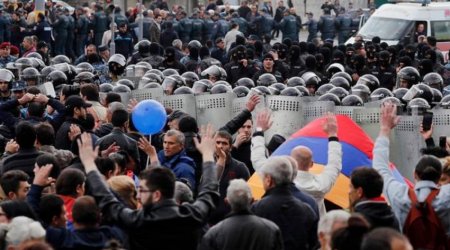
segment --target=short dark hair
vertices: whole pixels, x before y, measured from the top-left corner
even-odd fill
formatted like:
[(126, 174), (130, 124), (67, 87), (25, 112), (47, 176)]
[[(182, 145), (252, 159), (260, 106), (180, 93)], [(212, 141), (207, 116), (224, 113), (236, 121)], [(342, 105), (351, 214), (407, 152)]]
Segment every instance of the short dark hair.
[(16, 194), (20, 186), (20, 182), (24, 182), (28, 181), (29, 177), (28, 174), (21, 170), (11, 170), (4, 173), (3, 174), (0, 179), (0, 184), (6, 196), (8, 196), (8, 193), (12, 192)]
[(56, 193), (60, 195), (73, 196), (77, 195), (76, 190), (79, 185), (83, 185), (86, 179), (84, 174), (81, 170), (73, 168), (65, 168), (60, 174), (56, 182)]
[(26, 201), (18, 200), (8, 200), (6, 201), (1, 201), (0, 206), (8, 219), (12, 219), (19, 216), (24, 216), (37, 221), (37, 217), (35, 213), (31, 207)]
[(128, 122), (129, 116), (128, 112), (125, 110), (117, 109), (119, 110), (116, 110), (112, 113), (111, 122), (112, 123), (114, 127), (122, 127)]
[(83, 225), (92, 227), (97, 225), (99, 221), (100, 216), (100, 212), (98, 207), (93, 197), (89, 196), (80, 196), (82, 197), (77, 198), (73, 206), (72, 213), (73, 221), (75, 222)]
[(232, 139), (233, 141), (232, 135), (228, 132), (224, 130), (220, 130), (216, 132), (215, 136), (222, 138), (228, 139), (229, 144), (230, 144), (231, 147), (232, 143)]
[(21, 121), (17, 126), (15, 130), (16, 140), (20, 147), (20, 149), (28, 149), (33, 148), (35, 143), (36, 137), (36, 131), (32, 124), (28, 122), (24, 121)]
[(430, 46), (435, 47), (437, 43), (437, 42), (436, 38), (432, 36), (428, 36), (427, 38), (427, 42)]
[(113, 102), (121, 102), (121, 96), (118, 94), (113, 92), (109, 92), (109, 94), (108, 92), (105, 98), (105, 101), (106, 105), (107, 105)]
[(82, 96), (85, 96), (88, 101), (99, 101), (99, 91), (97, 86), (93, 84), (83, 84), (80, 89), (80, 92)]
[(60, 173), (60, 167), (57, 162), (57, 160), (55, 156), (49, 153), (43, 153), (36, 158), (36, 165), (37, 163), (38, 167), (42, 167), (48, 164), (52, 164), (53, 166), (50, 173), (50, 176), (56, 180)]
[(144, 170), (139, 176), (141, 180), (146, 180), (146, 184), (150, 191), (159, 190), (164, 198), (167, 199), (173, 198), (175, 189), (175, 184), (176, 178), (173, 172), (169, 169), (165, 167), (155, 167), (153, 168)]
[(91, 113), (88, 113), (87, 112), (86, 117), (83, 124), (83, 128), (87, 130), (88, 131), (92, 131), (95, 127), (95, 118)]
[(115, 169), (115, 161), (110, 158), (106, 158), (100, 157), (95, 159), (95, 163), (101, 174), (105, 175), (106, 177), (109, 171), (114, 171)]
[(43, 117), (43, 114), (44, 116), (46, 106), (38, 102), (30, 102), (27, 109), (29, 116), (39, 117)]
[(398, 239), (402, 240), (407, 241), (407, 238), (399, 232), (398, 231), (391, 228), (381, 227), (383, 228), (377, 228), (366, 234), (362, 242), (361, 246), (361, 250), (377, 250), (384, 249), (388, 250), (391, 249), (391, 243), (393, 239)]
[(65, 96), (66, 100), (69, 96), (75, 95), (79, 95), (80, 91), (80, 87), (79, 86), (71, 85), (64, 85), (64, 86), (61, 91), (61, 94)]
[(363, 191), (366, 198), (372, 198), (379, 197), (383, 190), (383, 179), (381, 175), (374, 169), (369, 167), (360, 167), (353, 170), (351, 174), (350, 180), (353, 187), (357, 188), (361, 187)]
[(436, 183), (438, 182), (441, 176), (442, 172), (442, 165), (438, 158), (434, 156), (430, 155), (425, 155), (420, 158), (420, 159), (415, 168), (415, 172), (419, 179), (421, 180), (425, 180), (432, 181)]
[(36, 126), (37, 141), (42, 145), (53, 145), (55, 142), (55, 133), (54, 129), (50, 124), (46, 123), (41, 123)]
[(55, 216), (59, 217), (62, 212), (62, 206), (64, 205), (64, 201), (58, 195), (50, 194), (42, 197), (39, 206), (39, 216), (44, 225), (48, 226), (49, 225), (50, 225), (52, 221)]

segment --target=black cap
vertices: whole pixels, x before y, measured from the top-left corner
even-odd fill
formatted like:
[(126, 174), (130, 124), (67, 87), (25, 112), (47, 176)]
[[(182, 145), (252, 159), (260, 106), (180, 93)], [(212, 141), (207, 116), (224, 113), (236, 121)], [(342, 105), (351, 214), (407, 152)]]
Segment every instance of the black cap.
[(263, 60), (266, 60), (264, 59), (269, 58), (273, 60), (274, 60), (274, 58), (272, 54), (268, 53), (266, 53), (265, 55), (264, 53)]
[(267, 146), (267, 148), (269, 152), (273, 152), (282, 144), (287, 140), (282, 136), (278, 134), (274, 134), (276, 135), (273, 135)]
[(49, 47), (47, 43), (44, 41), (40, 41), (36, 44), (38, 45), (36, 46), (38, 50), (45, 47), (48, 48)]
[(92, 104), (86, 103), (80, 96), (75, 95), (68, 97), (68, 98), (65, 102), (65, 108), (68, 110), (72, 110), (77, 107), (78, 108), (82, 107), (87, 108), (92, 106)]
[(176, 110), (172, 112), (168, 117), (168, 122), (178, 119), (186, 115), (187, 114), (180, 110)]

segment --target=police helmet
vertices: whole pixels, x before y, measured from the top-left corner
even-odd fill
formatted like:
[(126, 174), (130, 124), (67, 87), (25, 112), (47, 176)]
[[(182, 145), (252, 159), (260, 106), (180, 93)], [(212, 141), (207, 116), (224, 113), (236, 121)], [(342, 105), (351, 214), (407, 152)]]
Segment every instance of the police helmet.
[(64, 84), (67, 84), (68, 79), (65, 73), (59, 70), (55, 70), (53, 71), (47, 75), (46, 80), (52, 82), (54, 87)]
[(90, 72), (81, 72), (75, 76), (74, 81), (76, 83), (82, 84), (83, 83), (98, 83), (98, 77), (92, 73)]
[(147, 72), (143, 77), (141, 80), (145, 79), (151, 81), (149, 82), (153, 82), (162, 83), (163, 78), (159, 75), (155, 73), (151, 72)]
[(144, 87), (141, 88), (147, 89), (151, 89), (160, 88), (162, 89), (162, 87), (159, 83), (155, 82), (150, 82), (148, 83), (142, 86)]
[(27, 68), (22, 71), (21, 79), (26, 81), (31, 80), (38, 81), (41, 75), (37, 69), (33, 68)]
[(437, 73), (433, 72), (426, 74), (423, 78), (423, 83), (433, 88), (440, 90), (442, 90), (444, 82), (444, 81), (441, 75)]
[(362, 106), (364, 105), (364, 101), (358, 96), (353, 94), (351, 94), (342, 99), (342, 106)]
[(236, 86), (233, 90), (233, 91), (239, 99), (241, 97), (246, 97), (250, 91), (250, 89), (244, 86)]
[(30, 57), (31, 66), (39, 70), (40, 69), (44, 68), (46, 66), (44, 62), (41, 59), (33, 57)]
[(162, 72), (165, 78), (166, 77), (175, 75), (179, 75), (178, 71), (174, 69), (170, 68), (163, 70)]
[(136, 44), (137, 48), (139, 54), (146, 56), (144, 55), (149, 55), (150, 51), (150, 46), (151, 44), (149, 40), (143, 39)]
[(408, 102), (407, 107), (409, 109), (430, 109), (431, 107), (427, 101), (425, 99), (421, 98), (415, 98)]
[(440, 102), (439, 105), (440, 106), (444, 108), (448, 108), (446, 109), (450, 108), (450, 95), (447, 95), (443, 97)]
[(305, 86), (315, 86), (317, 88), (321, 82), (321, 79), (313, 72), (305, 72), (301, 77), (305, 82)]
[(310, 96), (309, 90), (304, 86), (295, 86), (296, 89), (300, 91), (302, 97), (303, 96)]
[(32, 52), (30, 53), (25, 57), (32, 58), (36, 58), (42, 60), (43, 60), (42, 56), (38, 53), (36, 52)]
[(335, 87), (331, 89), (327, 92), (330, 93), (334, 94), (339, 97), (340, 101), (341, 100), (345, 97), (349, 95), (349, 92), (343, 88), (341, 87)]
[(15, 67), (21, 71), (29, 67), (32, 67), (33, 62), (32, 62), (31, 58), (23, 57), (22, 58), (18, 58), (14, 63)]
[(44, 67), (41, 71), (41, 73), (42, 77), (46, 78), (48, 75), (49, 74), (55, 70), (57, 70), (52, 66), (48, 66)]
[(316, 96), (320, 96), (325, 94), (329, 92), (328, 91), (335, 87), (333, 84), (329, 83), (328, 83), (326, 84), (325, 84), (321, 86), (316, 90), (315, 94)]
[(289, 87), (301, 86), (305, 86), (305, 82), (302, 77), (294, 76), (296, 77), (292, 77), (288, 79), (286, 85)]
[(239, 78), (241, 79), (237, 80), (236, 85), (239, 86), (244, 86), (250, 89), (254, 87), (255, 87), (254, 81), (252, 79), (244, 77), (245, 78)]
[(341, 87), (347, 90), (348, 92), (350, 89), (350, 85), (348, 81), (343, 77), (341, 77), (337, 76), (339, 77), (335, 77), (331, 79), (330, 79), (329, 83), (337, 87)]
[(181, 75), (185, 80), (187, 86), (192, 87), (194, 83), (195, 82), (199, 80), (199, 76), (195, 73), (191, 71), (186, 71), (188, 72), (185, 72)]
[(252, 90), (256, 91), (257, 94), (262, 95), (271, 95), (271, 93), (269, 89), (267, 88), (269, 87), (263, 86), (257, 86), (252, 89)]
[(408, 91), (402, 98), (403, 100), (408, 101), (409, 101), (415, 98), (421, 98), (425, 99), (428, 103), (431, 103), (433, 100), (433, 94), (432, 90), (429, 86), (422, 83), (418, 84), (417, 84), (411, 87)]
[(70, 64), (71, 62), (71, 61), (67, 56), (63, 55), (58, 55), (56, 56), (50, 60), (51, 65), (63, 63), (67, 63)]
[(433, 94), (433, 101), (434, 103), (438, 103), (442, 100), (443, 96), (440, 90), (436, 89), (437, 88), (432, 88)]
[(376, 89), (380, 87), (380, 83), (378, 79), (378, 78), (371, 74), (366, 74), (362, 76), (361, 76), (358, 80), (356, 84), (363, 84), (369, 87), (370, 91), (372, 92)]
[(340, 106), (341, 105), (341, 101), (340, 101), (339, 97), (332, 93), (327, 93), (323, 95), (321, 95), (318, 99), (318, 101), (329, 101), (333, 102), (336, 106)]
[(75, 70), (77, 74), (81, 73), (82, 72), (88, 72), (93, 73), (95, 72), (95, 68), (89, 63), (87, 62), (83, 62), (76, 65)]
[(139, 62), (135, 65), (134, 66), (134, 71), (135, 77), (140, 77), (144, 76), (146, 72), (152, 69), (152, 66), (147, 62)]
[(378, 88), (371, 93), (370, 97), (372, 101), (379, 100), (381, 100), (388, 97), (393, 97), (394, 95), (389, 89), (383, 88)]
[(127, 79), (121, 79), (117, 81), (117, 85), (123, 85), (127, 86), (130, 90), (134, 90), (135, 89), (135, 85), (131, 80)]
[(192, 88), (194, 92), (194, 94), (202, 94), (207, 92), (211, 89), (212, 85), (213, 84), (202, 81), (195, 81)]
[(68, 78), (70, 78), (69, 75), (72, 76), (72, 75), (75, 76), (76, 74), (75, 70), (73, 70), (70, 64), (66, 63), (62, 63), (58, 64), (54, 64), (53, 67), (57, 70), (64, 72)]
[(330, 76), (331, 76), (338, 72), (345, 72), (345, 69), (343, 65), (339, 63), (331, 63), (333, 64), (329, 65), (327, 69), (326, 70), (326, 71), (329, 77)]
[(150, 73), (154, 73), (160, 76), (161, 79), (164, 79), (164, 74), (158, 69), (152, 69), (148, 71), (147, 70), (146, 74)]
[(177, 79), (172, 76), (168, 76), (163, 80), (162, 87), (166, 95), (170, 95), (178, 88), (184, 85), (179, 81)]
[(302, 96), (302, 93), (295, 87), (287, 87), (280, 92), (280, 96)]
[(287, 86), (282, 83), (275, 83), (269, 86), (269, 90), (271, 90), (273, 96), (274, 95), (279, 95), (282, 90), (286, 88), (286, 87)]
[(106, 93), (112, 92), (114, 87), (112, 84), (108, 83), (104, 83), (100, 85), (99, 86), (99, 92)]
[(172, 75), (171, 77), (175, 79), (178, 83), (179, 86), (186, 86), (186, 83), (184, 78), (179, 75)]
[(13, 73), (10, 70), (6, 69), (0, 69), (0, 81), (4, 82), (8, 82), (8, 84), (10, 89), (12, 85), (11, 85), (14, 79), (15, 78)]
[(213, 86), (211, 89), (210, 93), (213, 94), (220, 94), (230, 92), (232, 92), (232, 89), (228, 86), (222, 84), (218, 84), (218, 85)]
[(112, 63), (115, 63), (122, 67), (125, 67), (126, 65), (126, 60), (124, 56), (120, 54), (116, 54), (112, 55), (108, 61), (108, 65)]
[(401, 106), (403, 105), (401, 101), (397, 98), (393, 96), (392, 97), (388, 97), (384, 99), (383, 98), (383, 103), (389, 102), (397, 106)]
[(265, 86), (267, 87), (271, 85), (272, 84), (277, 83), (277, 80), (273, 74), (268, 73), (264, 73), (259, 76), (257, 80), (257, 85), (260, 86)]
[(403, 96), (408, 92), (408, 89), (406, 88), (398, 88), (393, 91), (394, 97), (396, 97), (396, 98), (401, 100), (402, 98), (403, 100)]
[[(412, 86), (419, 83), (420, 79), (420, 74), (416, 68), (409, 66), (402, 68), (397, 74), (397, 86), (402, 87), (410, 88)], [(405, 81), (404, 85), (403, 83), (402, 85), (402, 81)]]
[(188, 43), (188, 47), (189, 49), (191, 48), (195, 48), (199, 49), (203, 46), (202, 45), (198, 40), (193, 40)]
[(201, 76), (206, 77), (208, 78), (212, 76), (216, 78), (216, 80), (222, 80), (226, 79), (227, 75), (225, 71), (220, 67), (216, 65), (211, 65), (206, 69), (201, 72)]
[(174, 92), (173, 94), (176, 95), (193, 94), (194, 94), (194, 91), (190, 88), (186, 86), (184, 86), (177, 88)]
[(350, 85), (351, 85), (352, 81), (352, 77), (346, 72), (338, 72), (334, 74), (331, 78), (331, 79), (335, 77), (341, 77), (345, 78)]
[(113, 87), (113, 92), (118, 93), (131, 93), (131, 89), (128, 86), (120, 84), (121, 85), (117, 85)]

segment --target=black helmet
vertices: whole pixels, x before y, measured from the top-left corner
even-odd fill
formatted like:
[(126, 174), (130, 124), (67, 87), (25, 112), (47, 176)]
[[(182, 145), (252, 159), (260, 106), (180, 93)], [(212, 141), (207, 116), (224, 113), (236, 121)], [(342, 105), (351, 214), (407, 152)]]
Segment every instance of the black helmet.
[(241, 97), (246, 97), (250, 91), (250, 89), (244, 86), (238, 86), (234, 88), (233, 91), (239, 99)]
[(269, 87), (263, 86), (257, 86), (252, 89), (255, 91), (260, 95), (271, 95), (271, 93), (269, 89), (267, 88)]
[(220, 84), (225, 85), (231, 88), (232, 88), (231, 83), (230, 85), (227, 81), (221, 80), (220, 81), (216, 81), (213, 85), (217, 85)]
[(268, 73), (264, 73), (259, 76), (257, 80), (257, 85), (260, 86), (265, 86), (267, 87), (271, 85), (272, 84), (277, 83), (277, 80), (273, 74)]
[(204, 93), (209, 92), (210, 88), (211, 90), (212, 85), (213, 84), (202, 81), (195, 81), (192, 88), (194, 92), (194, 94), (200, 94)]
[(320, 78), (313, 72), (305, 72), (301, 77), (305, 82), (305, 86), (307, 86), (307, 87), (311, 85), (315, 86), (317, 88), (321, 82)]
[(218, 84), (218, 85), (213, 86), (211, 89), (210, 93), (213, 94), (220, 94), (230, 92), (232, 92), (232, 89), (228, 86), (222, 84)]
[(440, 90), (442, 90), (444, 82), (444, 81), (441, 75), (437, 73), (433, 72), (426, 74), (423, 78), (423, 83), (433, 88)]
[(99, 86), (99, 92), (106, 93), (112, 92), (114, 87), (112, 84), (108, 83), (104, 83), (100, 85)]
[(22, 58), (18, 58), (14, 63), (15, 67), (21, 71), (29, 67), (32, 67), (33, 63), (31, 58), (23, 57)]
[(303, 96), (310, 96), (309, 90), (304, 86), (296, 86), (295, 88), (300, 91), (302, 97)]
[(442, 107), (447, 108), (447, 110), (450, 106), (450, 95), (445, 95), (447, 96), (444, 96), (441, 100), (439, 105)]
[(89, 63), (87, 62), (81, 62), (83, 63), (79, 63), (75, 68), (76, 73), (78, 74), (82, 72), (87, 72), (94, 73), (95, 71), (94, 67)]
[(329, 90), (330, 90), (336, 86), (332, 85), (334, 84), (328, 83), (326, 84), (325, 84), (319, 87), (315, 93), (316, 96), (320, 96), (325, 94), (329, 92)]
[(128, 86), (124, 85), (115, 85), (117, 86), (113, 87), (113, 92), (118, 93), (131, 93), (131, 89)]
[(140, 54), (144, 56), (149, 55), (150, 53), (150, 48), (151, 42), (145, 39), (140, 41), (135, 45), (137, 45), (137, 49), (139, 53)]
[(364, 104), (363, 100), (358, 96), (353, 94), (351, 94), (342, 99), (342, 106), (363, 106)]
[(340, 106), (341, 105), (341, 101), (340, 101), (339, 97), (332, 93), (327, 93), (325, 94), (320, 96), (318, 100), (319, 101), (329, 101), (333, 102), (336, 106)]
[(160, 84), (156, 82), (150, 82), (144, 85), (143, 86), (142, 88), (147, 89), (158, 88), (162, 88)]
[(164, 79), (164, 75), (160, 70), (156, 69), (152, 69), (148, 71), (147, 70), (146, 74), (150, 73), (154, 73), (160, 76), (161, 79)]
[[(402, 68), (397, 74), (397, 86), (402, 87), (410, 88), (412, 86), (419, 83), (420, 79), (420, 74), (416, 68), (409, 66)], [(406, 81), (406, 84), (401, 85), (401, 81)]]
[(67, 84), (68, 78), (67, 80), (67, 76), (64, 73), (64, 72), (57, 70), (55, 70), (53, 71), (47, 75), (46, 80), (52, 82), (54, 87), (56, 87), (63, 84)]
[(42, 56), (37, 52), (33, 52), (31, 53), (30, 53), (25, 57), (30, 58), (36, 58), (42, 60), (43, 60)]
[(184, 78), (179, 75), (172, 75), (171, 77), (175, 79), (178, 83), (179, 86), (186, 86), (186, 83)]
[(430, 109), (431, 107), (427, 101), (425, 99), (421, 98), (414, 98), (414, 99), (408, 102), (407, 107), (409, 109)]
[(162, 79), (163, 80), (160, 75), (159, 75), (155, 73), (149, 72), (151, 73), (147, 72), (143, 77), (141, 80), (141, 81), (145, 80), (146, 81), (153, 82), (162, 83)]
[(66, 63), (70, 64), (71, 62), (69, 58), (67, 56), (63, 55), (58, 55), (53, 58), (52, 58), (50, 62), (52, 66), (53, 65), (62, 63)]
[(165, 78), (162, 84), (162, 87), (166, 94), (166, 95), (170, 95), (178, 88), (184, 85), (182, 81), (180, 81), (172, 76), (169, 76)]
[(194, 83), (195, 82), (199, 80), (199, 76), (195, 73), (191, 71), (187, 71), (181, 75), (185, 80), (187, 86), (192, 87)]
[(331, 93), (334, 94), (339, 97), (340, 101), (341, 100), (345, 97), (349, 95), (349, 92), (343, 88), (341, 87), (335, 87), (328, 91), (330, 92), (327, 93)]
[(254, 81), (252, 79), (244, 77), (245, 78), (240, 78), (238, 81), (237, 79), (236, 86), (244, 86), (250, 89), (254, 87), (255, 87)]
[(302, 93), (295, 87), (287, 87), (281, 91), (280, 94), (282, 96), (302, 96)]
[(37, 69), (33, 68), (29, 67), (31, 68), (27, 68), (22, 71), (21, 79), (26, 81), (31, 80), (38, 81), (41, 75)]
[(369, 96), (371, 92), (369, 88), (369, 87), (365, 86), (367, 85), (361, 84), (355, 84), (351, 89), (351, 94), (357, 95), (358, 96), (365, 102), (367, 102), (369, 100)]
[(46, 66), (44, 62), (41, 59), (33, 57), (29, 57), (32, 67), (33, 67), (39, 70), (45, 67)]
[(350, 84), (344, 77), (340, 77), (339, 76), (331, 78), (329, 83), (337, 87), (341, 87), (347, 90), (348, 92), (350, 89)]
[(443, 96), (440, 90), (436, 89), (437, 88), (432, 88), (433, 94), (433, 101), (434, 103), (438, 103), (442, 100)]
[(282, 83), (275, 83), (269, 86), (269, 90), (271, 90), (272, 95), (279, 95), (282, 90), (286, 88), (286, 87), (287, 86)]
[(331, 78), (331, 79), (335, 77), (341, 77), (345, 78), (350, 85), (351, 85), (352, 81), (352, 77), (346, 72), (338, 72), (334, 74)]
[(98, 77), (92, 73), (90, 72), (82, 72), (78, 74), (77, 74), (74, 79), (74, 82), (77, 83), (81, 84), (82, 83), (98, 83)]
[(383, 98), (383, 103), (388, 102), (390, 102), (397, 106), (401, 106), (403, 105), (401, 101), (397, 98), (393, 96), (394, 97), (388, 97), (384, 99)]
[(288, 79), (286, 85), (289, 87), (301, 86), (305, 86), (305, 82), (302, 77), (294, 76), (296, 77), (292, 77)]
[(41, 71), (41, 73), (42, 77), (46, 78), (48, 75), (49, 74), (55, 70), (56, 69), (52, 66), (48, 66), (44, 67)]
[(189, 49), (191, 48), (195, 48), (199, 49), (203, 46), (202, 45), (198, 40), (193, 40), (188, 43), (188, 47)]
[(370, 96), (372, 101), (377, 100), (381, 100), (388, 97), (393, 97), (394, 95), (391, 91), (385, 88), (379, 88), (372, 92), (372, 94)]
[(68, 81), (71, 81), (76, 75), (75, 68), (72, 68), (70, 64), (66, 63), (61, 63), (59, 64), (54, 64), (53, 67), (57, 70), (64, 72), (68, 79)]
[(217, 81), (218, 80), (222, 80), (226, 79), (227, 75), (227, 74), (224, 69), (216, 65), (211, 65), (206, 69), (201, 72), (201, 76), (208, 78), (211, 76), (215, 77)]
[(182, 86), (182, 87), (176, 89), (173, 94), (176, 95), (192, 94), (194, 94), (193, 90), (190, 88), (186, 86)]
[(371, 74), (365, 74), (358, 79), (357, 84), (363, 84), (367, 86), (371, 91), (372, 92), (380, 86), (380, 82), (379, 82), (378, 78)]
[(133, 90), (135, 89), (135, 85), (131, 80), (127, 79), (121, 79), (117, 81), (117, 85), (124, 85), (128, 87), (129, 88), (131, 89), (129, 90)]
[(404, 101), (408, 101), (411, 100), (415, 98), (421, 98), (425, 99), (428, 103), (432, 103), (433, 99), (433, 94), (432, 90), (429, 86), (422, 83), (418, 84), (417, 84), (411, 87), (408, 91), (402, 98)]
[(178, 71), (174, 69), (170, 68), (163, 70), (162, 73), (164, 76), (165, 77), (171, 76), (174, 75), (179, 75)]
[(408, 92), (408, 89), (406, 88), (398, 88), (393, 91), (394, 97), (395, 97), (400, 100), (402, 99), (404, 95)]

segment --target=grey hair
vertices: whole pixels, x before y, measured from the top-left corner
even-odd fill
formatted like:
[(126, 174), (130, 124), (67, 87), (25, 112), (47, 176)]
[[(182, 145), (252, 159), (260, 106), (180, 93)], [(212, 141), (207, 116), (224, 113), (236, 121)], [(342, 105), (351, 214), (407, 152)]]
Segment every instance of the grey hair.
[(113, 102), (108, 105), (108, 108), (111, 113), (111, 114), (115, 112), (117, 110), (127, 110), (126, 106), (123, 103), (119, 102)]
[(297, 175), (297, 171), (298, 167), (297, 166), (297, 162), (293, 157), (289, 156), (285, 156), (286, 158), (290, 163), (292, 170), (292, 172), (291, 181), (295, 181), (293, 180), (295, 179)]
[(289, 160), (284, 156), (273, 156), (275, 157), (270, 157), (263, 166), (260, 171), (263, 175), (270, 175), (273, 180), (276, 186), (289, 183), (291, 182), (292, 174), (292, 166)]
[(182, 45), (182, 41), (180, 39), (176, 39), (172, 42), (172, 46), (175, 47), (180, 48)]
[(184, 145), (185, 141), (185, 137), (183, 133), (177, 130), (173, 129), (166, 131), (165, 137), (166, 136), (174, 136), (176, 137), (176, 141), (181, 144)]
[(9, 225), (8, 224), (9, 229), (6, 235), (6, 239), (7, 245), (18, 245), (23, 242), (29, 240), (34, 240), (45, 239), (46, 232), (40, 223), (29, 218), (24, 216), (19, 216), (12, 219)]
[(233, 211), (240, 211), (248, 209), (252, 200), (252, 194), (248, 185), (243, 179), (233, 179), (235, 180), (231, 180), (227, 189), (227, 193), (226, 197)]
[(320, 218), (318, 225), (318, 233), (332, 234), (331, 233), (331, 231), (333, 226), (336, 222), (347, 223), (347, 222), (351, 215), (347, 212), (343, 210), (334, 210), (327, 212), (325, 215)]
[(190, 188), (185, 183), (178, 181), (176, 181), (175, 186), (174, 198), (178, 204), (181, 204), (185, 202), (191, 203), (194, 199), (193, 198), (193, 194)]

